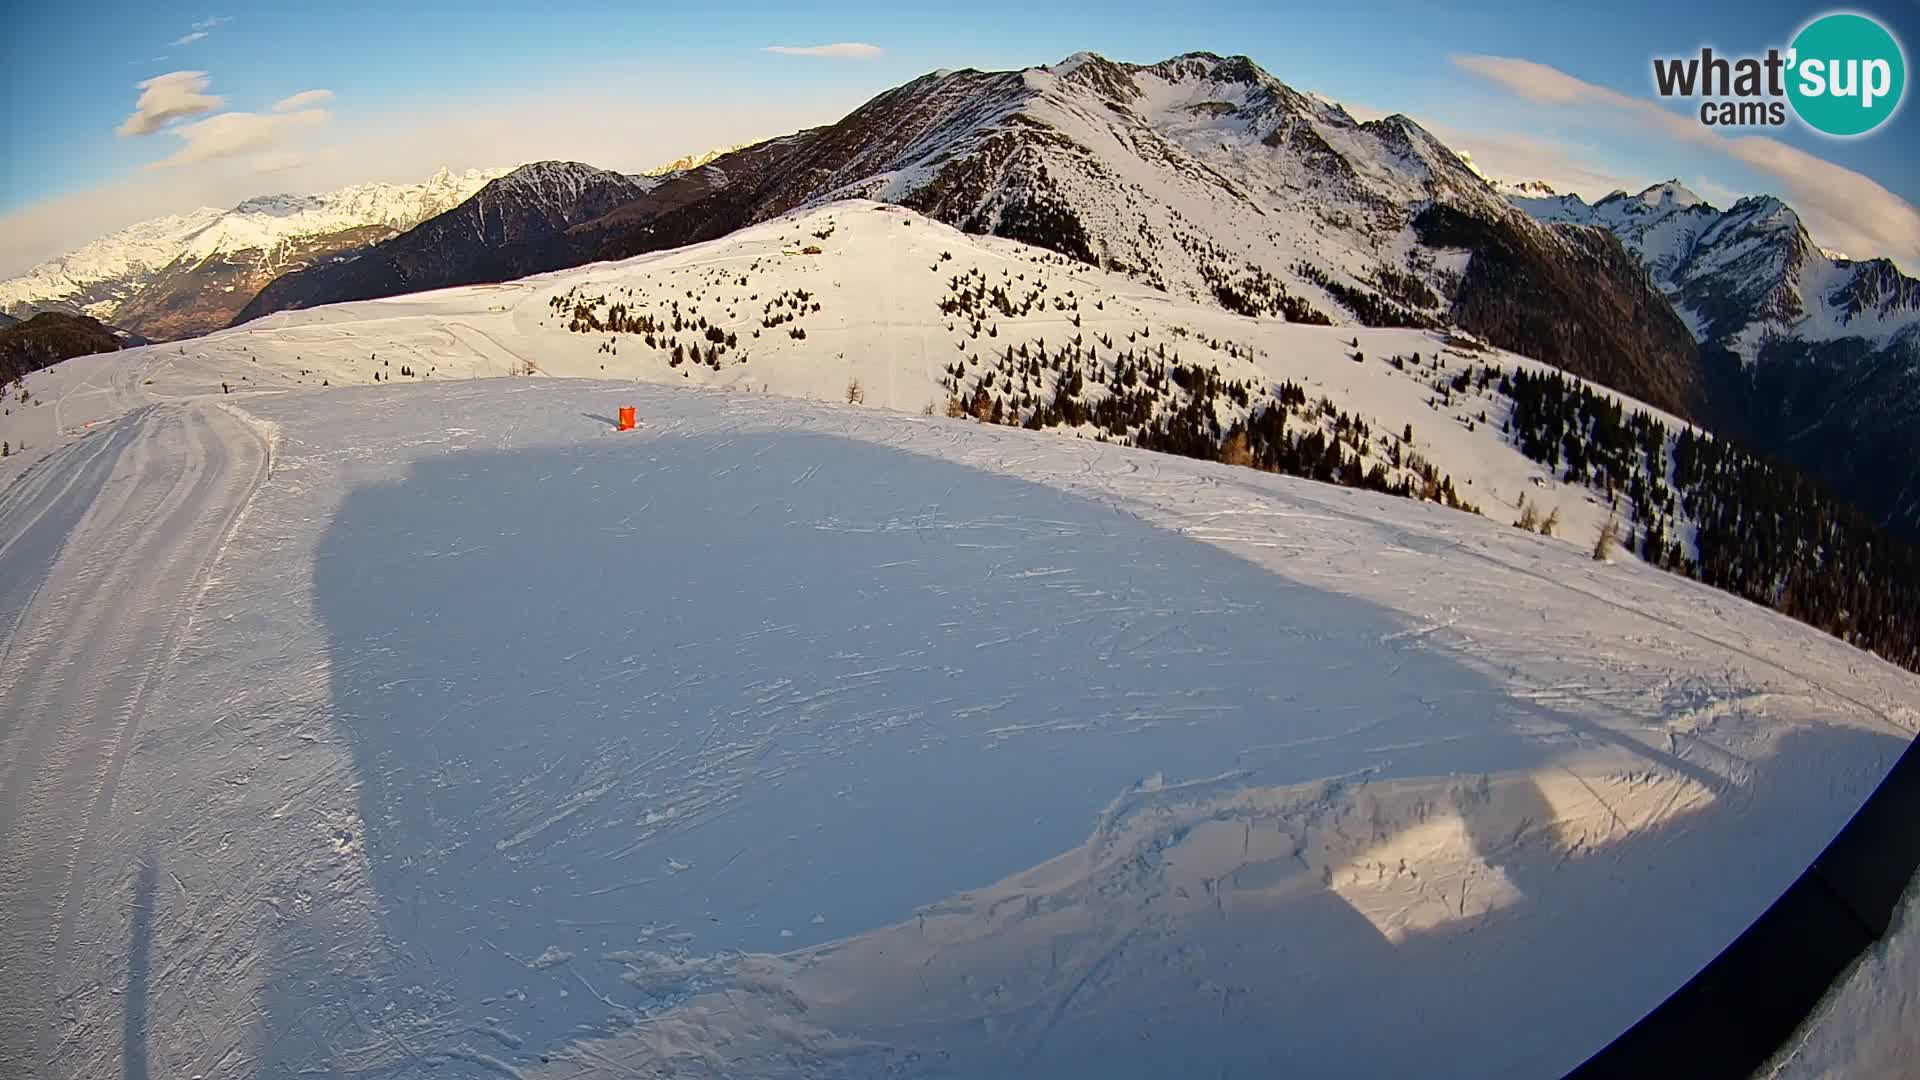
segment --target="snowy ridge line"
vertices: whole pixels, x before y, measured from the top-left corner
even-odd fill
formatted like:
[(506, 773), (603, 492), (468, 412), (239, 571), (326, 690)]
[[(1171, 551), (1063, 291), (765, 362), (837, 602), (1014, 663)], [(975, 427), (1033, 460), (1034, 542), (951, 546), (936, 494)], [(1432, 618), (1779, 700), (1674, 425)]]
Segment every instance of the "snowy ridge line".
[[(1573, 1080), (1660, 1075), (1739, 1078), (1752, 1076), (1786, 1046), (1798, 1030), (1810, 1031), (1819, 1023), (1818, 1006), (1864, 953), (1887, 935), (1895, 911), (1920, 868), (1920, 832), (1911, 827), (1920, 817), (1920, 743), (1919, 739), (1906, 750), (1884, 780), (1816, 860), (1746, 931), (1671, 997), (1568, 1076)], [(1790, 1051), (1771, 1075), (1792, 1070)]]

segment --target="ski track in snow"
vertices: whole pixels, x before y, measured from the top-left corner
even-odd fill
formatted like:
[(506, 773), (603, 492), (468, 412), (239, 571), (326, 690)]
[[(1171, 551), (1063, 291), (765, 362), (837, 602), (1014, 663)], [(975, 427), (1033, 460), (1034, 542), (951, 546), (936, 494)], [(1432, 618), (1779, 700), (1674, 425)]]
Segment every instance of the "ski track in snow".
[[(5, 594), (11, 628), (0, 673), (0, 819), (8, 822), (0, 858), (0, 981), (7, 985), (1, 1054), (14, 1062), (52, 1058), (61, 1002), (46, 997), (75, 963), (76, 923), (89, 869), (101, 843), (124, 766), (148, 709), (153, 688), (177, 651), (218, 548), (264, 471), (265, 453), (258, 437), (241, 420), (211, 405), (153, 404), (126, 415), (106, 434), (72, 446), (40, 486), (10, 506), (0, 533), (0, 557), (9, 572)], [(64, 474), (73, 482), (56, 486), (50, 478)]]
[[(1438, 507), (1044, 433), (753, 393), (763, 371), (789, 391), (832, 400), (857, 375), (874, 403), (918, 410), (946, 361), (906, 330), (905, 355), (874, 359), (856, 328), (809, 322), (811, 367), (759, 353), (720, 389), (544, 379), (453, 380), (535, 360), (541, 372), (591, 374), (591, 339), (570, 353), (528, 329), (560, 277), (299, 313), (284, 326), (67, 363), (29, 378), (48, 403), (5, 418), (35, 443), (0, 502), (0, 1055), (42, 1076), (612, 1076), (1193, 1074), (1556, 1075), (1599, 1047), (1696, 971), (1805, 868), (1920, 728), (1915, 677), (1770, 612), (1676, 577)], [(426, 384), (307, 390), (321, 374), (365, 383), (377, 356), (443, 371)], [(1330, 386), (1370, 371), (1341, 356), (1346, 330), (1297, 338)], [(1509, 452), (1449, 428), (1449, 438), (1515, 492), (1528, 474)], [(925, 299), (883, 275), (864, 288), (904, 327)], [(888, 212), (889, 243), (963, 243)], [(1371, 354), (1430, 339), (1362, 331)], [(640, 432), (610, 430), (619, 405), (639, 406)], [(1396, 397), (1366, 403), (1394, 431)]]

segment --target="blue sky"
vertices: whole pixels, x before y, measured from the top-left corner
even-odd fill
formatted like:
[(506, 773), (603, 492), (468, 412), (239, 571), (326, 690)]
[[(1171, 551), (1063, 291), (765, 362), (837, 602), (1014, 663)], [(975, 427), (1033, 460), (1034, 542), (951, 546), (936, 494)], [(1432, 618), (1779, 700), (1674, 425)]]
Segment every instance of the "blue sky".
[[(460, 168), (562, 155), (614, 168), (639, 168), (684, 153), (831, 121), (873, 94), (937, 67), (1010, 68), (1051, 62), (1082, 49), (1142, 62), (1194, 49), (1246, 54), (1285, 82), (1347, 102), (1359, 115), (1406, 111), (1499, 176), (1542, 176), (1593, 195), (1676, 176), (1718, 203), (1744, 193), (1777, 192), (1797, 206), (1836, 186), (1811, 177), (1806, 158), (1679, 137), (1595, 89), (1651, 102), (1650, 57), (1695, 53), (1703, 43), (1736, 55), (1784, 44), (1798, 26), (1828, 8), (1797, 5), (1621, 3), (1575, 15), (1537, 4), (1507, 4), (1345, 3), (1289, 10), (1271, 4), (834, 4), (418, 4), (336, 1), (260, 11), (151, 3), (0, 12), (0, 73), (14, 145), (32, 148), (0, 165), (0, 235), (0, 271), (148, 215), (233, 202), (269, 190), (318, 190), (348, 182), (421, 180), (439, 163)], [(1920, 111), (1909, 108), (1868, 138), (1833, 141), (1792, 124), (1753, 132), (1873, 183), (1909, 206), (1920, 200)], [(194, 93), (222, 100), (141, 133), (124, 133), (142, 81), (174, 72), (205, 72)], [(1887, 24), (1913, 51), (1920, 39), (1920, 3), (1854, 6)], [(1468, 56), (1532, 62), (1577, 81), (1576, 100), (1528, 81), (1539, 72), (1472, 63)], [(765, 46), (867, 42), (878, 56), (837, 58), (772, 54)], [(1872, 239), (1872, 220), (1832, 225), (1855, 245)], [(1920, 237), (1886, 237), (1886, 248), (1912, 252)], [(306, 90), (319, 93), (274, 114), (273, 104)], [(251, 114), (210, 128), (192, 125), (225, 113)], [(1802, 207), (1813, 227), (1825, 210)]]

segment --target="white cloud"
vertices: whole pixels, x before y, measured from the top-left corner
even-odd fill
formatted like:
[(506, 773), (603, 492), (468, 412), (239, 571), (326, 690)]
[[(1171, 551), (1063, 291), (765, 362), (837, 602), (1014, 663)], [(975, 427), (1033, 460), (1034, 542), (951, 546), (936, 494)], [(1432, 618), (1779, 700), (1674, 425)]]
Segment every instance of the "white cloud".
[(312, 109), (295, 112), (266, 114), (239, 112), (224, 113), (173, 128), (170, 133), (185, 140), (185, 145), (168, 157), (148, 165), (147, 169), (167, 169), (239, 155), (271, 146), (297, 131), (325, 123), (330, 115), (323, 110)]
[(252, 172), (259, 174), (267, 174), (287, 171), (303, 167), (311, 163), (313, 159), (311, 155), (293, 151), (279, 151), (258, 155), (251, 160)]
[(232, 21), (230, 17), (210, 17), (193, 23), (190, 32), (185, 34), (169, 43), (171, 47), (179, 47), (189, 45), (208, 37), (211, 30), (219, 26)]
[(336, 95), (329, 89), (312, 89), (293, 94), (273, 104), (272, 111), (278, 113), (292, 112), (308, 107), (322, 104), (332, 99)]
[(1585, 107), (1599, 110), (1639, 131), (1715, 152), (1779, 180), (1787, 198), (1819, 245), (1859, 253), (1887, 255), (1907, 267), (1920, 265), (1920, 210), (1871, 178), (1764, 135), (1724, 136), (1691, 116), (1674, 112), (1649, 99), (1636, 97), (1583, 81), (1547, 65), (1515, 58), (1480, 55), (1454, 55), (1451, 62), (1531, 103), (1557, 107)]
[(223, 103), (222, 97), (204, 94), (208, 81), (207, 73), (197, 71), (180, 71), (160, 75), (136, 85), (142, 92), (136, 103), (135, 111), (115, 130), (122, 136), (142, 136), (154, 133), (170, 121), (213, 111)]
[(853, 42), (838, 43), (806, 46), (773, 45), (765, 47), (763, 51), (784, 55), (838, 58), (870, 58), (883, 55), (884, 49), (870, 44)]

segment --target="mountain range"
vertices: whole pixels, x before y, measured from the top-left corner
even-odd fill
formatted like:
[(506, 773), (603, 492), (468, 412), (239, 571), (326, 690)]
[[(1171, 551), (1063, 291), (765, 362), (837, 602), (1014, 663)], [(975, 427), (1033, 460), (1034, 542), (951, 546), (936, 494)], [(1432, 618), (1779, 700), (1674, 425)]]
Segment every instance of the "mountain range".
[(1920, 535), (1920, 462), (1915, 435), (1920, 429), (1920, 283), (1886, 259), (1850, 259), (1819, 248), (1794, 210), (1773, 196), (1747, 197), (1722, 211), (1674, 180), (1637, 193), (1616, 192), (1592, 204), (1538, 185), (1508, 193), (1513, 203), (1542, 222), (1607, 229), (1639, 258), (1701, 345), (1705, 419), (1712, 429), (1789, 460), (1821, 476), (1837, 492), (1909, 536)]
[(18, 317), (49, 310), (88, 315), (159, 341), (191, 336), (224, 326), (266, 283), (291, 270), (340, 258), (397, 235), (470, 197), (497, 173), (477, 170), (456, 174), (443, 170), (422, 184), (365, 184), (317, 195), (272, 195), (249, 199), (227, 211), (205, 208), (130, 226), (0, 284), (0, 311)]
[[(1920, 402), (1920, 288), (1888, 261), (1838, 259), (1816, 246), (1792, 210), (1773, 198), (1748, 199), (1720, 212), (1674, 182), (1588, 204), (1538, 183), (1498, 184), (1407, 116), (1360, 122), (1335, 102), (1288, 87), (1246, 58), (1192, 52), (1143, 66), (1080, 53), (1059, 64), (1016, 71), (940, 70), (880, 94), (838, 122), (729, 151), (691, 155), (645, 174), (623, 174), (576, 162), (539, 162), (481, 182), (410, 228), (299, 262), (249, 296), (221, 305), (237, 323), (287, 309), (492, 281), (710, 240), (794, 210), (857, 197), (897, 203), (967, 231), (1016, 239), (1133, 278), (1141, 287), (1253, 317), (1378, 327), (1452, 327), (1607, 385), (1692, 422), (1789, 458), (1908, 535), (1920, 535), (1920, 455), (1912, 452)], [(152, 337), (159, 328), (148, 312), (173, 291), (147, 285), (103, 314)]]
[[(1668, 408), (1682, 404), (1691, 386), (1662, 384), (1693, 349), (1685, 330), (1618, 245), (1587, 235), (1554, 231), (1515, 211), (1454, 153), (1404, 115), (1361, 123), (1335, 103), (1288, 88), (1245, 58), (1192, 53), (1151, 65), (1124, 64), (1083, 53), (1055, 66), (1008, 72), (937, 72), (879, 96), (831, 127), (800, 133), (706, 200), (637, 224), (603, 230), (593, 257), (618, 257), (715, 236), (803, 205), (856, 196), (898, 202), (963, 229), (1023, 240), (1133, 277), (1144, 285), (1251, 315), (1379, 326), (1428, 326), (1452, 319), (1515, 350), (1553, 357), (1583, 374), (1653, 387), (1647, 399)], [(1563, 284), (1594, 282), (1577, 304)], [(1516, 278), (1530, 283), (1527, 304), (1514, 303)]]
[(1451, 321), (1515, 350), (1546, 356), (1581, 374), (1637, 387), (1654, 405), (1685, 412), (1698, 396), (1692, 335), (1624, 249), (1604, 233), (1544, 226), (1513, 207), (1458, 156), (1404, 115), (1362, 124), (1335, 103), (1290, 89), (1246, 59), (1194, 52), (1153, 65), (1122, 64), (1084, 53), (1044, 69), (936, 72), (878, 96), (837, 123), (754, 145), (665, 178), (620, 207), (596, 214), (637, 179), (600, 171), (589, 187), (543, 182), (562, 167), (543, 163), (517, 188), (528, 227), (502, 239), (483, 226), (482, 197), (346, 263), (314, 267), (275, 284), (241, 312), (243, 320), (274, 310), (493, 280), (710, 239), (797, 208), (858, 196), (899, 203), (966, 230), (1022, 240), (1136, 278), (1143, 286), (1256, 315), (1299, 321), (1421, 327)]

